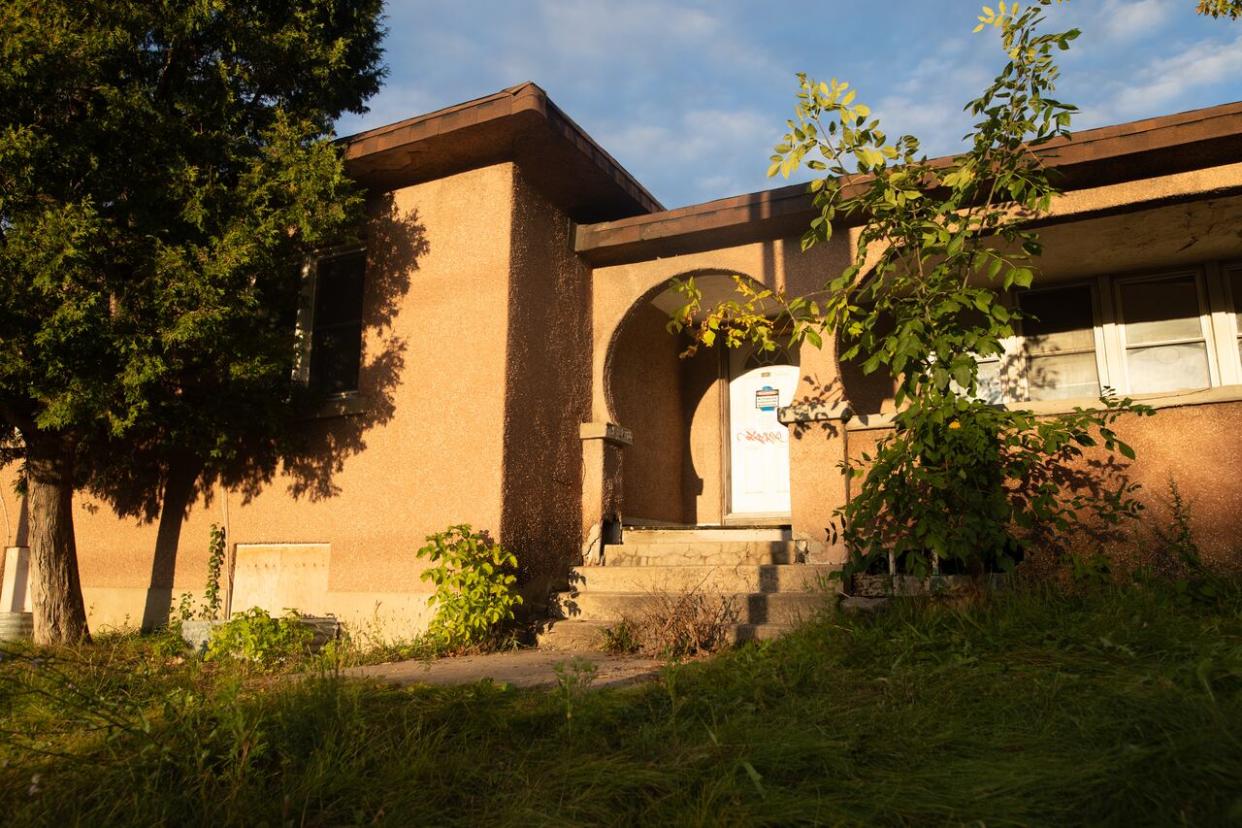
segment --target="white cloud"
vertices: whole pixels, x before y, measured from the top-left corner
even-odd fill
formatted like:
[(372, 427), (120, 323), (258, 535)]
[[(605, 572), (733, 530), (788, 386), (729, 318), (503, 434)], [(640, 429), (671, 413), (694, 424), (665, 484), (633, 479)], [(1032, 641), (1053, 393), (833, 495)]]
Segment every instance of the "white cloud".
[(1194, 90), (1228, 82), (1236, 82), (1242, 75), (1242, 34), (1233, 40), (1223, 43), (1216, 41), (1200, 41), (1185, 46), (1178, 52), (1153, 60), (1129, 78), (1110, 84), (1111, 94), (1088, 108), (1088, 116), (1097, 123), (1186, 109), (1179, 101)]
[(696, 197), (710, 199), (765, 187), (762, 176), (772, 147), (780, 136), (780, 124), (764, 113), (751, 109), (702, 108), (684, 111), (668, 125), (651, 122), (627, 124), (618, 128), (601, 130), (597, 138), (623, 163), (642, 168), (645, 177), (692, 181)]
[(993, 73), (986, 61), (974, 55), (955, 57), (943, 50), (938, 54), (922, 59), (909, 74), (907, 80), (897, 86), (896, 92), (882, 97), (874, 102), (872, 109), (881, 122), (881, 127), (892, 139), (902, 134), (911, 134), (920, 139), (924, 151), (933, 156), (951, 153), (961, 146), (961, 138), (971, 124), (969, 116), (963, 112), (964, 105), (979, 94), (992, 81)]
[(539, 11), (547, 26), (547, 34), (551, 36), (545, 44), (567, 56), (597, 60), (612, 55), (623, 57), (671, 40), (694, 43), (706, 41), (719, 33), (721, 26), (719, 19), (703, 9), (688, 7), (680, 3), (650, 0), (617, 4), (600, 0), (540, 0)]
[[(1096, 17), (1099, 29), (1107, 40), (1126, 42), (1158, 34), (1174, 9), (1175, 4), (1169, 0), (1106, 0)], [(1183, 8), (1183, 12), (1190, 12)]]
[(675, 127), (650, 124), (634, 124), (601, 133), (601, 142), (617, 155), (676, 163), (697, 162), (734, 155), (740, 151), (759, 150), (775, 142), (774, 126), (768, 116), (753, 110), (700, 109), (683, 112)]

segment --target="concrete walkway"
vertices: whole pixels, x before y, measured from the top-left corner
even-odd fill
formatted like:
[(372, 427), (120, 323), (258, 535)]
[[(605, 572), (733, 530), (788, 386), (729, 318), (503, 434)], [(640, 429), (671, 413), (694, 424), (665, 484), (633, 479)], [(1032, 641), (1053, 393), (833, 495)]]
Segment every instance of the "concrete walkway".
[(595, 688), (624, 686), (651, 680), (657, 677), (664, 662), (644, 658), (610, 655), (597, 652), (569, 652), (531, 649), (481, 655), (439, 659), (434, 661), (412, 660), (354, 668), (344, 671), (349, 676), (374, 679), (399, 685), (425, 684), (436, 685), (452, 685), (469, 684), (486, 679), (516, 687), (537, 687), (557, 685), (558, 679), (555, 669), (557, 665), (565, 664), (569, 675), (576, 674), (570, 663), (577, 659), (585, 660), (596, 668), (590, 686)]

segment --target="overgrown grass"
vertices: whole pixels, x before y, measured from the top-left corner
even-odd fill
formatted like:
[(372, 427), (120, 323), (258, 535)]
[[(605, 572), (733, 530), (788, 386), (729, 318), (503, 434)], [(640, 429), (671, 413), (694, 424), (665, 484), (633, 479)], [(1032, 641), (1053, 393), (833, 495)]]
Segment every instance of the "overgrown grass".
[(905, 604), (872, 618), (825, 618), (784, 640), (665, 670), (659, 683), (627, 690), (582, 692), (580, 686), (524, 692), (486, 684), (450, 689), (394, 689), (323, 674), (300, 680), (253, 678), (191, 660), (179, 662), (146, 643), (116, 641), (38, 664), (9, 658), (2, 667), (6, 738), (0, 793), (9, 824), (792, 824), (1225, 824), (1242, 819), (1242, 592), (1236, 583), (1218, 583), (1210, 593), (1149, 584), (1072, 594), (1034, 586), (966, 608)]

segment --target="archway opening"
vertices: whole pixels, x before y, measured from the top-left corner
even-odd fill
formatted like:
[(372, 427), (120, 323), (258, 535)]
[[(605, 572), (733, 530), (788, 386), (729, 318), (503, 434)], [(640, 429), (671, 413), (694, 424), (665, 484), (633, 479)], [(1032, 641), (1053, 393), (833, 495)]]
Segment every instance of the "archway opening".
[[(633, 444), (625, 450), (622, 473), (625, 522), (630, 525), (720, 525), (730, 512), (729, 434), (729, 374), (737, 357), (720, 348), (701, 348), (692, 356), (683, 356), (691, 341), (688, 335), (668, 332), (669, 315), (684, 303), (682, 295), (669, 286), (662, 286), (639, 298), (622, 320), (612, 337), (605, 363), (605, 392), (612, 419), (633, 432)], [(706, 308), (735, 295), (734, 274), (720, 271), (693, 273)]]

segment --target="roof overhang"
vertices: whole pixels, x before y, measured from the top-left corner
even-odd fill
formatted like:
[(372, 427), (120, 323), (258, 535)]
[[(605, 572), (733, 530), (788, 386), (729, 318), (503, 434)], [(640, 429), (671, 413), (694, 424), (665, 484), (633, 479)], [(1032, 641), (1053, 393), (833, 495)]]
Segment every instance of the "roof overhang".
[(577, 222), (597, 222), (650, 213), (664, 208), (649, 192), (549, 99), (545, 91), (531, 82), (471, 101), (343, 138), (345, 163), (350, 175), (374, 191), (386, 191), (493, 164), (511, 161), (519, 166), (525, 178)]
[[(1058, 139), (1041, 146), (1037, 152), (1056, 173), (1056, 184), (1066, 192), (1213, 167), (1242, 160), (1242, 101), (1219, 106), (1079, 132), (1070, 139)], [(814, 214), (806, 185), (793, 185), (647, 215), (577, 227), (574, 249), (594, 265), (607, 265), (700, 251), (769, 239), (801, 236)], [(864, 176), (844, 183), (859, 185)], [(951, 155), (931, 163), (949, 163)]]

